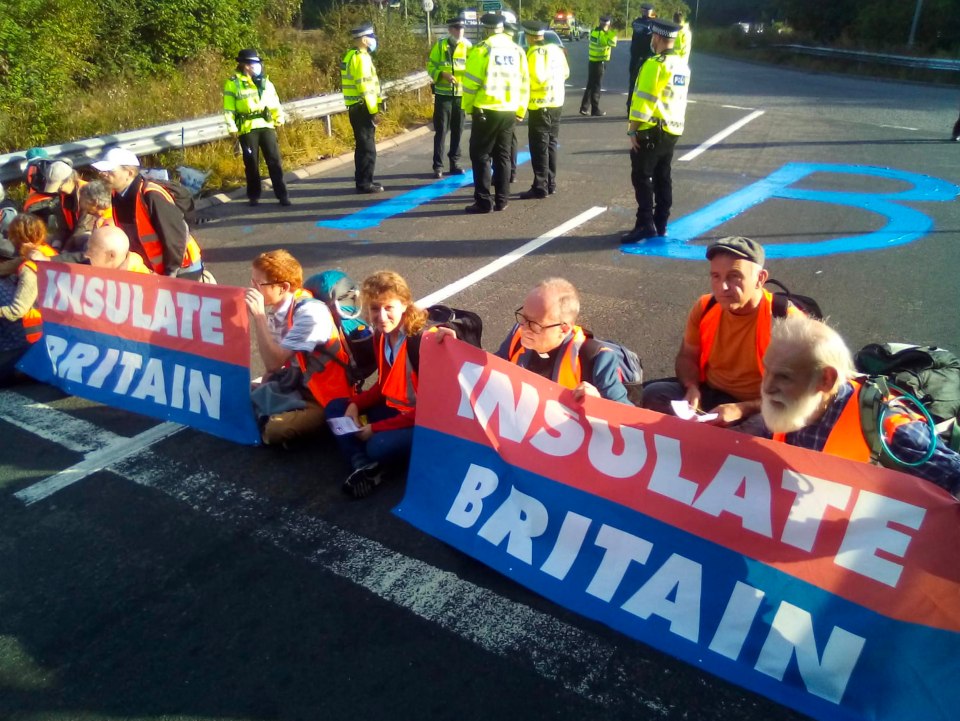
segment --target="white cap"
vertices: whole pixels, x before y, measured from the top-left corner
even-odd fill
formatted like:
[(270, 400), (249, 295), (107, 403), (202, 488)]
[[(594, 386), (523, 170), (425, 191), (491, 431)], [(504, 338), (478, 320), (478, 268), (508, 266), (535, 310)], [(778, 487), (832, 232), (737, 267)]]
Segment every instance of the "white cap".
[(69, 179), (73, 173), (73, 169), (71, 165), (66, 162), (58, 160), (51, 162), (46, 172), (46, 181), (42, 191), (43, 193), (50, 194), (57, 193), (65, 181)]
[(139, 167), (140, 163), (138, 158), (133, 152), (126, 149), (117, 147), (112, 149), (107, 152), (102, 160), (92, 164), (92, 167), (99, 171), (111, 171), (121, 166), (128, 166)]

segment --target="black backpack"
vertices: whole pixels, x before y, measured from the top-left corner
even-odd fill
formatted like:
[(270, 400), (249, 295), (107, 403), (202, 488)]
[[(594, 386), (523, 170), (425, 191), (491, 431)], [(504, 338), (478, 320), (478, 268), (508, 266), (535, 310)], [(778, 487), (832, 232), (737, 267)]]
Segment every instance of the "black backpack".
[(187, 223), (190, 224), (194, 223), (196, 219), (196, 211), (194, 198), (191, 192), (183, 185), (180, 182), (170, 179), (163, 180), (151, 179), (146, 180), (161, 187), (169, 193), (174, 203), (182, 212)]
[(426, 310), (428, 317), (428, 325), (447, 327), (455, 331), (457, 338), (478, 348), (482, 347), (482, 335), (483, 325), (481, 317), (476, 313), (472, 311), (454, 308), (439, 304), (430, 306)]
[(960, 451), (960, 358), (950, 351), (939, 347), (896, 343), (874, 344), (863, 347), (855, 354), (854, 361), (857, 370), (868, 376), (860, 393), (861, 417), (865, 438), (872, 449), (880, 449), (876, 456), (884, 465), (901, 466), (882, 449), (877, 422), (880, 409), (890, 397), (898, 393), (909, 395), (929, 413), (936, 425), (936, 432), (951, 449)]

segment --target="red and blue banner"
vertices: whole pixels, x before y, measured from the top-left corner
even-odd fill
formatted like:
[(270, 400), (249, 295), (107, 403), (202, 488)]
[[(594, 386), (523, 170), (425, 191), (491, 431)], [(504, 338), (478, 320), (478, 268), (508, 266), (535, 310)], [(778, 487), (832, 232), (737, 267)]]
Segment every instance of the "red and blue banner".
[(65, 392), (123, 409), (187, 425), (238, 443), (255, 444), (260, 440), (250, 400), (250, 334), (243, 289), (181, 280), (162, 276), (52, 262), (38, 263), (39, 294), (36, 304), (43, 318), (43, 337), (30, 348), (17, 367), (37, 380), (60, 387)]
[(428, 334), (423, 339), (414, 449), (405, 497), (395, 512), (404, 519), (554, 601), (697, 666), (818, 719), (954, 720), (960, 703), (960, 593), (960, 504), (936, 485), (903, 474), (594, 398), (575, 403), (570, 391), (472, 347)]

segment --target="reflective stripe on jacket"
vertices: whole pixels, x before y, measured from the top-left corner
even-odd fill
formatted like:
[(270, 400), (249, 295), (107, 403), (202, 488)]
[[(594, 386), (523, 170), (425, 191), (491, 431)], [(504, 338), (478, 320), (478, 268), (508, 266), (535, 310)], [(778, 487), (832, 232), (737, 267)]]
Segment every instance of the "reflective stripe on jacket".
[[(325, 406), (334, 399), (350, 397), (351, 389), (347, 380), (346, 367), (349, 361), (340, 332), (335, 323), (331, 323), (334, 333), (322, 346), (309, 353), (301, 351), (295, 353), (296, 362), (303, 373), (305, 385), (313, 397), (321, 406)], [(298, 289), (294, 294), (294, 298), (287, 316), (287, 330), (293, 326), (295, 312), (302, 302), (322, 302), (314, 299), (311, 293), (304, 289)]]
[(463, 81), (463, 109), (470, 113), (474, 107), (493, 111), (514, 112), (520, 118), (524, 117), (529, 100), (529, 74), (527, 60), (522, 49), (504, 33), (496, 33), (476, 45), (469, 55)]
[(553, 44), (537, 43), (529, 48), (527, 52), (528, 69), (530, 80), (529, 109), (535, 109), (549, 107), (562, 107), (565, 99), (565, 80), (571, 76), (566, 56), (562, 49)]
[(415, 409), (418, 383), (418, 375), (414, 369), (408, 353), (407, 345), (409, 340), (406, 336), (395, 351), (392, 365), (387, 364), (385, 352), (386, 337), (382, 334), (378, 334), (377, 358), (378, 370), (378, 382), (381, 394), (387, 406), (394, 408), (402, 412), (409, 412)]
[(345, 105), (349, 107), (361, 102), (365, 102), (367, 109), (371, 115), (378, 112), (381, 99), (381, 87), (377, 72), (369, 52), (353, 48), (344, 55), (341, 64), (341, 84)]
[(238, 72), (226, 81), (223, 88), (223, 100), (224, 118), (230, 132), (236, 132), (243, 135), (259, 128), (270, 128), (285, 123), (284, 112), (274, 85), (267, 77), (263, 78), (263, 92), (249, 75)]
[[(165, 275), (166, 271), (163, 256), (163, 246), (150, 218), (144, 195), (149, 192), (158, 193), (173, 205), (173, 199), (164, 188), (150, 181), (145, 181), (140, 187), (135, 204), (135, 220), (138, 239), (146, 255), (146, 263), (156, 274)], [(200, 249), (192, 235), (187, 231), (187, 237), (183, 259), (180, 267), (185, 268), (192, 266), (201, 260)]]
[[(723, 310), (719, 303), (715, 303), (707, 310), (712, 295), (705, 295), (700, 298), (701, 307), (703, 311), (699, 325), (700, 347), (700, 356), (699, 363), (701, 384), (706, 381), (706, 370), (713, 344), (718, 332)], [(769, 344), (773, 317), (773, 294), (763, 289), (763, 295), (757, 310), (756, 333), (756, 352), (758, 368), (763, 369), (763, 357)]]
[[(580, 350), (587, 339), (582, 327), (574, 326), (564, 339), (558, 352), (550, 378), (560, 385), (571, 390), (577, 387), (582, 379), (582, 369), (579, 356)], [(517, 325), (510, 343), (508, 361), (524, 368), (528, 367), (530, 357), (535, 352), (523, 348), (521, 344), (521, 328)]]
[[(465, 72), (468, 53), (472, 46), (471, 42), (463, 37), (450, 53), (450, 38), (442, 38), (433, 45), (428, 59), (427, 70), (434, 84), (434, 91), (436, 95), (452, 96), (462, 96), (463, 78)], [(442, 72), (451, 73), (457, 81), (455, 85), (440, 77)]]
[(598, 27), (593, 29), (590, 34), (589, 41), (589, 62), (601, 62), (610, 60), (612, 48), (617, 45), (617, 34), (613, 29), (605, 31)]
[(647, 59), (640, 69), (633, 92), (629, 116), (629, 121), (639, 123), (639, 129), (646, 129), (660, 122), (666, 132), (678, 136), (683, 133), (688, 89), (690, 78), (690, 70), (686, 62), (671, 49)]

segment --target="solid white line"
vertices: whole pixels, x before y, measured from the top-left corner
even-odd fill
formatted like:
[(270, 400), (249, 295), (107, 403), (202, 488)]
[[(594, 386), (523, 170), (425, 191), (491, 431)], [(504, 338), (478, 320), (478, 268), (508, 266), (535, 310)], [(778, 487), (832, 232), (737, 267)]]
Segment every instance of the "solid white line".
[(169, 421), (153, 427), (131, 438), (116, 437), (116, 441), (107, 447), (88, 453), (84, 460), (68, 468), (33, 485), (19, 491), (13, 494), (27, 506), (31, 505), (73, 484), (129, 455), (143, 451), (161, 440), (182, 430), (184, 426)]
[(440, 289), (417, 301), (417, 305), (424, 308), (443, 301), (468, 287), (506, 267), (549, 242), (606, 211), (606, 207), (595, 206), (569, 220), (546, 233), (460, 279)]
[(735, 132), (753, 120), (763, 115), (765, 111), (757, 110), (733, 124), (727, 128), (708, 139), (698, 147), (679, 158), (679, 161), (688, 161), (697, 157), (711, 147)]
[(904, 130), (913, 131), (917, 131), (918, 128), (906, 126), (890, 125), (881, 124), (879, 127), (886, 128)]
[(728, 109), (745, 110), (754, 110), (754, 108), (750, 107), (739, 106), (733, 105), (721, 105), (720, 107)]
[(0, 418), (9, 423), (29, 433), (57, 444), (73, 452), (85, 454), (107, 447), (118, 440), (120, 436), (43, 403), (38, 403), (27, 397), (13, 391), (0, 392)]

